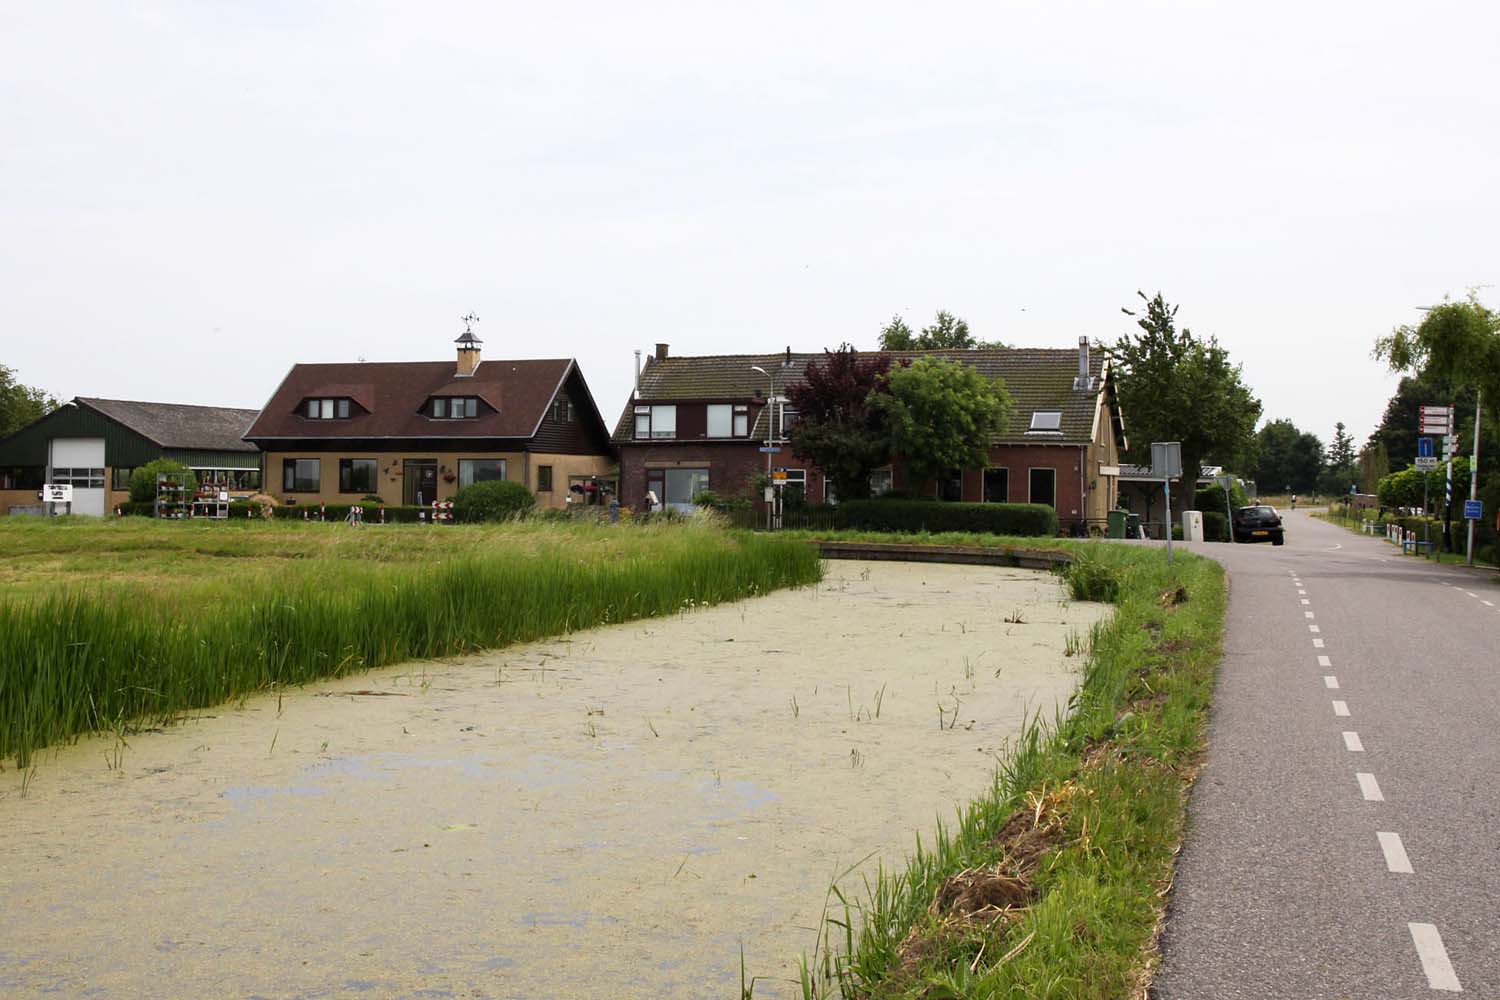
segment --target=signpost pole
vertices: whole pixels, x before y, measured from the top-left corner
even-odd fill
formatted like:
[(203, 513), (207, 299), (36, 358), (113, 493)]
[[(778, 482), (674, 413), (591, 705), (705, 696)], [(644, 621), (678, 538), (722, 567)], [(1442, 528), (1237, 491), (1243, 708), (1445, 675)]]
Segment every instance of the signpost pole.
[[(1470, 501), (1477, 500), (1477, 487), (1480, 429), (1482, 406), (1482, 391), (1478, 391), (1476, 395), (1476, 405), (1473, 450), (1471, 458), (1471, 484)], [(1467, 551), (1466, 565), (1472, 567), (1474, 563), (1474, 544), (1476, 519), (1467, 518)]]
[(1167, 554), (1167, 562), (1170, 566), (1173, 561), (1173, 528), (1170, 498), (1170, 479), (1165, 479), (1164, 484), (1165, 507), (1166, 523), (1165, 527)]

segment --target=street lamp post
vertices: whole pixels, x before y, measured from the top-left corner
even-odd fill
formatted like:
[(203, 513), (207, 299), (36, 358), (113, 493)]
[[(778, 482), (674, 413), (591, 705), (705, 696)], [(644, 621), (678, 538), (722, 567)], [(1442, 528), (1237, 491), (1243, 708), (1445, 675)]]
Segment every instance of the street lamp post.
[[(758, 372), (767, 377), (769, 388), (766, 407), (767, 423), (767, 435), (765, 444), (766, 458), (767, 490), (773, 490), (772, 481), (772, 452), (774, 437), (774, 400), (775, 396), (774, 377), (765, 369), (759, 366), (751, 366), (751, 370)], [(774, 500), (768, 499), (766, 503), (767, 507), (767, 531), (772, 530), (772, 523), (774, 504)]]

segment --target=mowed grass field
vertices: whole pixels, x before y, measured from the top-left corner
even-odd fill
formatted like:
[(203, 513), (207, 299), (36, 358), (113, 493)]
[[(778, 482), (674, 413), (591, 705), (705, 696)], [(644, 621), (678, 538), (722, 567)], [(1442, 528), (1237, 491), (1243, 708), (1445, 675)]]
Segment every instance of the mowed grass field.
[(0, 757), (26, 767), (36, 749), (88, 732), (158, 722), (245, 694), (407, 660), (457, 654), (812, 582), (821, 574), (816, 550), (802, 542), (725, 531), (703, 521), (641, 526), (537, 521), (488, 526), (384, 525), (357, 529), (341, 524), (0, 518)]

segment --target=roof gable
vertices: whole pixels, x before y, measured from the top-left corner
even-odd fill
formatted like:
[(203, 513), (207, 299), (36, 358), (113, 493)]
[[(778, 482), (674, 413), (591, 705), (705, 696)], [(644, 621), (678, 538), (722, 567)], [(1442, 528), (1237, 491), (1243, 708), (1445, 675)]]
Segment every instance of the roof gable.
[(257, 414), (256, 410), (179, 404), (78, 397), (76, 402), (100, 413), (166, 449), (210, 451), (233, 451), (252, 452), (257, 450), (243, 440), (244, 433)]
[[(295, 365), (245, 434), (248, 440), (359, 438), (496, 438), (529, 439), (534, 435), (558, 387), (575, 366), (571, 359), (486, 360), (469, 376), (457, 377), (454, 362), (367, 362)], [(471, 419), (435, 419), (424, 412), (424, 404), (434, 396), (478, 396), (493, 409)], [(299, 411), (302, 400), (339, 395), (355, 399), (365, 411), (337, 421), (308, 419)]]

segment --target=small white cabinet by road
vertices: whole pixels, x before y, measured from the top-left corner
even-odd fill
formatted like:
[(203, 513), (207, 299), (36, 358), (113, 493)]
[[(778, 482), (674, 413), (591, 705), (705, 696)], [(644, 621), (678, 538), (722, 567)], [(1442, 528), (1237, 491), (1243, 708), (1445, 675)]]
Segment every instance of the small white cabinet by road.
[(1203, 517), (1201, 511), (1189, 510), (1183, 513), (1183, 541), (1188, 542), (1202, 542), (1204, 538)]

